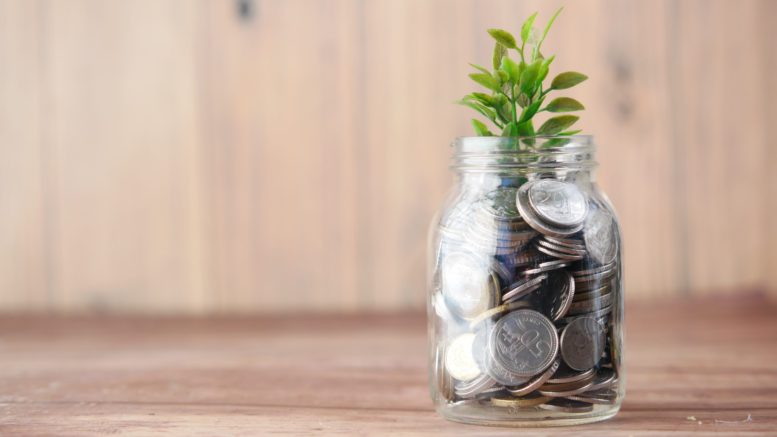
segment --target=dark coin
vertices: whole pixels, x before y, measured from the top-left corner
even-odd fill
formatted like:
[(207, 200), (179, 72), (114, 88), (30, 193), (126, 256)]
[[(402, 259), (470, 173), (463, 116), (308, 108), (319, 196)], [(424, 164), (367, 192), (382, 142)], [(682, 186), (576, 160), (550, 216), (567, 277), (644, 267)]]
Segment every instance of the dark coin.
[(540, 408), (548, 410), (570, 413), (583, 413), (593, 411), (593, 405), (589, 403), (576, 401), (563, 398), (557, 398), (540, 405)]
[(564, 361), (571, 369), (582, 371), (587, 370), (595, 366), (599, 361), (602, 355), (605, 345), (605, 331), (601, 324), (599, 324), (595, 318), (589, 317), (578, 317), (569, 323), (563, 330), (561, 336), (561, 354)]

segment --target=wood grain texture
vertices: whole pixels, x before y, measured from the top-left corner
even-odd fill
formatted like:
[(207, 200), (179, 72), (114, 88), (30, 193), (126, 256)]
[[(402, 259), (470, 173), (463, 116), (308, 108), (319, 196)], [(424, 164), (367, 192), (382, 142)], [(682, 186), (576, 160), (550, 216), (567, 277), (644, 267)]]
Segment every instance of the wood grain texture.
[[(0, 433), (5, 436), (66, 435), (263, 435), (268, 433), (342, 435), (514, 435), (516, 430), (459, 425), (447, 422), (433, 412), (426, 385), (426, 329), (422, 315), (372, 315), (339, 317), (280, 317), (219, 319), (167, 318), (0, 318)], [(777, 377), (771, 364), (777, 359), (777, 306), (763, 297), (744, 294), (736, 298), (712, 300), (661, 300), (654, 304), (627, 305), (626, 350), (627, 393), (621, 412), (611, 422), (553, 430), (553, 435), (771, 435), (777, 425)]]
[(42, 121), (40, 80), (41, 64), (41, 39), (39, 22), (40, 4), (34, 1), (24, 2), (0, 0), (0, 248), (0, 309), (21, 310), (45, 308), (49, 302), (47, 278), (47, 245), (45, 204), (50, 198), (44, 191)]
[(592, 78), (569, 94), (588, 106), (579, 125), (598, 138), (599, 183), (618, 209), (624, 233), (627, 293), (644, 299), (745, 288), (777, 291), (777, 234), (772, 223), (777, 210), (777, 179), (770, 176), (777, 159), (768, 128), (777, 115), (774, 70), (777, 51), (768, 38), (777, 22), (773, 1), (763, 0), (655, 1), (635, 4), (614, 0), (546, 1), (476, 0), (339, 0), (249, 1), (242, 17), (237, 1), (106, 2), (97, 0), (55, 1), (0, 0), (0, 229), (0, 309), (185, 313), (395, 310), (423, 307), (426, 229), (453, 180), (447, 166), (452, 138), (470, 133), (471, 111), (451, 103), (472, 89), (467, 62), (490, 63), (492, 44), (486, 27), (516, 28), (535, 9), (542, 24), (562, 3), (566, 8), (544, 46), (557, 56), (552, 73), (576, 68)]
[(207, 271), (203, 262), (203, 208), (200, 197), (200, 156), (197, 117), (199, 105), (196, 80), (194, 35), (198, 11), (185, 1), (114, 3), (88, 1), (46, 2), (40, 18), (45, 33), (44, 52), (47, 67), (42, 71), (46, 114), (42, 129), (46, 134), (47, 165), (44, 169), (51, 194), (49, 240), (52, 261), (48, 274), (51, 278), (52, 307), (63, 310), (91, 310), (200, 311), (210, 298), (204, 294)]

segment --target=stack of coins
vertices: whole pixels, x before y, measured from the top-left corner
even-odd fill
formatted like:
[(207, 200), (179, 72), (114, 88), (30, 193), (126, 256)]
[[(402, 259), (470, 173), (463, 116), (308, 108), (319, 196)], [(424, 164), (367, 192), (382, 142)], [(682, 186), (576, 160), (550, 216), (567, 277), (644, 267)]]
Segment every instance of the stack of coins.
[(524, 183), (519, 187), (503, 186), (475, 196), (470, 193), (441, 220), (439, 246), (435, 265), (433, 306), (447, 338), (437, 363), (439, 391), (449, 402), (474, 402), (499, 408), (540, 409), (575, 413), (591, 411), (598, 404), (613, 404), (617, 399), (619, 340), (613, 337), (614, 310), (620, 307), (620, 273), (617, 229), (613, 216), (601, 202), (583, 192), (573, 183), (552, 179), (536, 179)]

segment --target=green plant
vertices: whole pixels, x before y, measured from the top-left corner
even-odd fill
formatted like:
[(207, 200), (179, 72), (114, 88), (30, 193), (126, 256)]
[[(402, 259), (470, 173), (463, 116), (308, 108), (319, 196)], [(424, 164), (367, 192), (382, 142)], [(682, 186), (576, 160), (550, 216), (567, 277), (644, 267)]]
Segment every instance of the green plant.
[[(576, 134), (580, 130), (568, 130), (580, 117), (569, 114), (557, 115), (549, 118), (535, 131), (533, 118), (542, 112), (566, 113), (585, 109), (581, 103), (571, 97), (557, 97), (545, 104), (546, 98), (551, 91), (567, 89), (573, 87), (588, 78), (584, 74), (572, 71), (561, 73), (554, 77), (547, 89), (543, 85), (555, 56), (545, 58), (541, 51), (541, 47), (553, 23), (563, 8), (559, 8), (551, 18), (540, 35), (533, 26), (537, 13), (532, 14), (522, 25), (520, 33), (520, 46), (513, 35), (503, 29), (489, 29), (488, 33), (496, 40), (493, 56), (493, 72), (477, 64), (470, 64), (478, 71), (469, 75), (471, 79), (487, 89), (490, 93), (473, 92), (465, 96), (459, 103), (475, 110), (501, 130), (501, 136), (514, 137), (527, 137), (557, 135), (564, 136)], [(473, 118), (472, 125), (478, 136), (490, 136), (494, 135), (482, 121)], [(514, 60), (509, 54), (510, 49), (516, 51), (519, 57)]]

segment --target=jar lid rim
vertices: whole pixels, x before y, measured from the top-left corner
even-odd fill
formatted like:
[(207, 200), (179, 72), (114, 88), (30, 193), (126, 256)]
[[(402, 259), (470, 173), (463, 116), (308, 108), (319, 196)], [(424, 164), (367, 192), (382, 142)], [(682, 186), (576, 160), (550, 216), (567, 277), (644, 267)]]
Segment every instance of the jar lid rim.
[(478, 148), (487, 147), (497, 148), (501, 145), (513, 146), (517, 143), (530, 144), (531, 141), (539, 141), (545, 143), (566, 140), (566, 144), (554, 145), (544, 147), (563, 148), (567, 148), (594, 147), (594, 139), (593, 135), (537, 135), (535, 136), (503, 137), (504, 136), (464, 136), (456, 137), (451, 144), (452, 147), (463, 148), (474, 147)]

